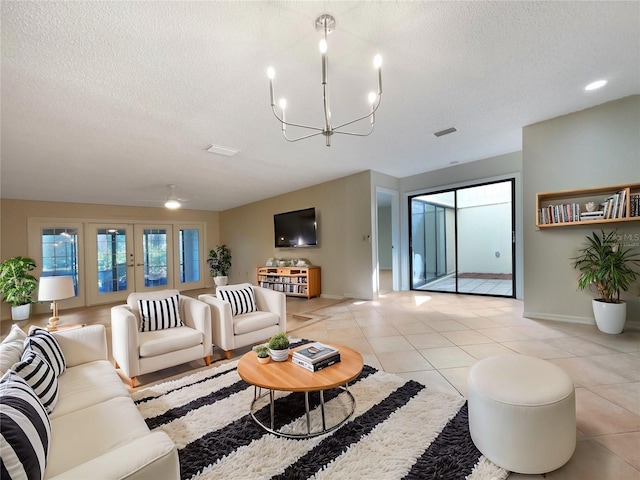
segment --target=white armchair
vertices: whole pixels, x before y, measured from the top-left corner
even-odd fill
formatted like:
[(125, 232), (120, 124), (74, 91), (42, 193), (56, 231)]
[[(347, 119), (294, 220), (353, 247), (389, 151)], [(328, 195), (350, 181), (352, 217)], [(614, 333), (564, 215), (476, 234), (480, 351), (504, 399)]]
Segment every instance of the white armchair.
[[(212, 332), (212, 343), (225, 351), (225, 355), (228, 360), (231, 356), (231, 350), (265, 341), (277, 333), (286, 331), (286, 297), (283, 293), (245, 283), (243, 284), (217, 287), (217, 296), (209, 294), (200, 295), (198, 299), (206, 303), (211, 307)], [(221, 292), (247, 289), (248, 287), (253, 291), (257, 311), (233, 316), (230, 302), (220, 299)]]
[[(128, 296), (126, 305), (111, 308), (112, 352), (116, 364), (130, 380), (132, 389), (135, 384), (135, 377), (166, 368), (199, 359), (203, 359), (206, 365), (210, 365), (210, 358), (212, 350), (211, 337), (211, 315), (209, 306), (199, 300), (178, 294), (178, 290), (165, 290), (149, 293), (133, 293)], [(139, 307), (139, 300), (159, 301), (179, 295), (179, 314), (184, 326), (144, 331), (140, 330), (141, 321)]]

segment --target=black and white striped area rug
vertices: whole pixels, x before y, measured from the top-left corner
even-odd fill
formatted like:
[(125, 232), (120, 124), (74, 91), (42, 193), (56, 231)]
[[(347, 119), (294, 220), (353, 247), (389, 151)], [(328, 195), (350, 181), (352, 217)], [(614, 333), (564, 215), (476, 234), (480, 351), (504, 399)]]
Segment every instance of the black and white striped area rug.
[[(356, 400), (356, 409), (350, 421), (328, 434), (305, 440), (281, 438), (268, 433), (254, 423), (248, 412), (255, 389), (239, 378), (236, 361), (216, 367), (208, 368), (180, 379), (137, 390), (132, 396), (150, 429), (164, 429), (176, 444), (179, 452), (181, 475), (183, 479), (390, 479), (440, 479), (501, 480), (507, 478), (508, 472), (487, 460), (474, 446), (469, 435), (466, 404), (463, 398), (431, 391), (419, 383), (377, 370), (365, 365), (362, 374), (348, 387)], [(283, 394), (276, 399), (276, 428), (285, 429), (306, 429), (303, 394)], [(347, 410), (348, 404), (344, 391), (337, 389), (325, 393), (325, 399), (328, 425)], [(320, 422), (317, 395), (310, 395), (313, 425)]]

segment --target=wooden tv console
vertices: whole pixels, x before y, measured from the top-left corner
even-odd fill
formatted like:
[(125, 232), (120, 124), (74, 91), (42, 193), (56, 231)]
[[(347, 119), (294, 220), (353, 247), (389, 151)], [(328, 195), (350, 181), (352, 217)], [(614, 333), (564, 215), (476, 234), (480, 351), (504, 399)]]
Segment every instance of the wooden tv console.
[(257, 278), (259, 286), (282, 292), (288, 296), (305, 297), (310, 298), (315, 297), (319, 297), (321, 293), (321, 271), (320, 267), (313, 266), (303, 267), (265, 267), (257, 267)]

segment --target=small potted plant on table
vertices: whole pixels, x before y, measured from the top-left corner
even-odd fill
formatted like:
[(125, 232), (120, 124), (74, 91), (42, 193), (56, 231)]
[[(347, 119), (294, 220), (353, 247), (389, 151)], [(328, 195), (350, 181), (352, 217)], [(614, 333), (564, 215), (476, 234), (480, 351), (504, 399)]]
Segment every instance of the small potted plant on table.
[(606, 234), (603, 230), (600, 235), (593, 231), (592, 236), (587, 236), (587, 246), (579, 250), (579, 256), (572, 259), (574, 268), (579, 269), (581, 273), (578, 279), (578, 288), (582, 290), (595, 286), (601, 298), (592, 299), (592, 306), (597, 326), (601, 332), (611, 334), (617, 334), (622, 332), (626, 318), (626, 303), (620, 299), (620, 291), (627, 291), (638, 276), (638, 272), (634, 271), (631, 266), (640, 264), (638, 255), (632, 255), (632, 248), (624, 248), (624, 245), (620, 245), (617, 230)]
[(268, 343), (269, 353), (272, 360), (277, 361), (286, 361), (288, 357), (289, 353), (290, 342), (285, 332), (280, 332), (272, 337)]
[(256, 348), (256, 352), (257, 358), (259, 363), (266, 364), (264, 363), (269, 363), (270, 359), (269, 353), (269, 349), (265, 346), (264, 345)]
[(15, 321), (23, 321), (29, 319), (31, 303), (34, 303), (32, 296), (33, 291), (37, 289), (37, 279), (32, 275), (29, 272), (35, 269), (36, 265), (33, 259), (26, 257), (17, 256), (4, 261), (0, 265), (0, 292), (5, 302), (12, 304), (12, 319)]

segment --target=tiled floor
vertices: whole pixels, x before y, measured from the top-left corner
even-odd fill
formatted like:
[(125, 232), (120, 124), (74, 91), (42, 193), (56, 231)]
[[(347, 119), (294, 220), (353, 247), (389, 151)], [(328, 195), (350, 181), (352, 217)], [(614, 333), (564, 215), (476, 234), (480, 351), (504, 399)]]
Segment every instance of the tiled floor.
[[(512, 296), (512, 280), (472, 278), (460, 278), (458, 281), (458, 291), (466, 293), (498, 295), (503, 296)], [(430, 282), (419, 288), (422, 290), (434, 290), (444, 292), (456, 292), (455, 276), (447, 276)]]
[(608, 335), (599, 332), (595, 326), (529, 320), (522, 317), (523, 302), (514, 299), (421, 292), (396, 292), (382, 296), (377, 302), (349, 301), (314, 311), (327, 317), (293, 331), (292, 336), (344, 344), (361, 351), (367, 364), (422, 382), (432, 389), (466, 396), (466, 380), (470, 367), (481, 358), (500, 353), (515, 352), (546, 359), (567, 371), (574, 380), (576, 389), (578, 441), (575, 454), (565, 466), (545, 476), (511, 474), (510, 480), (548, 479), (559, 480), (627, 480), (640, 479), (640, 330), (628, 328), (620, 335)]
[[(628, 327), (621, 335), (608, 335), (599, 332), (595, 326), (530, 320), (522, 317), (523, 303), (515, 299), (425, 292), (395, 292), (384, 295), (377, 301), (287, 298), (288, 328), (291, 336), (347, 345), (358, 350), (369, 365), (419, 381), (431, 389), (466, 396), (466, 380), (470, 367), (481, 358), (500, 353), (515, 352), (546, 359), (567, 371), (573, 379), (576, 387), (577, 417), (577, 446), (575, 454), (565, 466), (544, 476), (512, 474), (509, 480), (640, 480), (640, 329)], [(109, 305), (61, 313), (62, 323), (109, 323)], [(200, 361), (140, 377), (141, 383), (148, 384), (193, 371), (205, 364)], [(222, 351), (215, 349), (214, 358), (222, 362)], [(233, 351), (235, 359), (245, 353), (247, 349)], [(44, 317), (33, 319), (34, 323), (47, 323)]]

